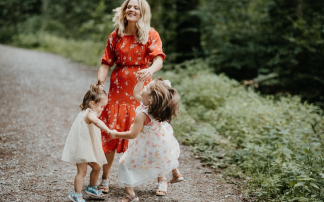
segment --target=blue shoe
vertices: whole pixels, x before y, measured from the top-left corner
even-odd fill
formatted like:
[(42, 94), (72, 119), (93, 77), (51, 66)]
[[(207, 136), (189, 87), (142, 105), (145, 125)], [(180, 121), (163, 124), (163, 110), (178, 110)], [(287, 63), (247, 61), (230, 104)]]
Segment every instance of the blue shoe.
[(84, 198), (83, 200), (82, 198), (82, 194), (76, 194), (74, 190), (73, 191), (68, 197), (71, 201), (76, 202), (85, 202)]
[(105, 195), (101, 192), (103, 191), (98, 190), (97, 186), (92, 186), (92, 187), (89, 185), (88, 185), (85, 191), (86, 193), (94, 197), (99, 198), (105, 198)]

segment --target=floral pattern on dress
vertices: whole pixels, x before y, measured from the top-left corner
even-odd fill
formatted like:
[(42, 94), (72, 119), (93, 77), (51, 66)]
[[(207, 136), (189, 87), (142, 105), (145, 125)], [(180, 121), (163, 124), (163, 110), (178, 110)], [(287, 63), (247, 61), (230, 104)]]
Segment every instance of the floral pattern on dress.
[(119, 161), (118, 178), (118, 182), (121, 186), (132, 187), (136, 186), (153, 179), (164, 176), (179, 166), (178, 160), (180, 153), (179, 145), (173, 134), (173, 130), (170, 124), (166, 122), (159, 122), (149, 115), (147, 111), (147, 107), (142, 104), (136, 109), (136, 113), (144, 113), (149, 117), (151, 121), (145, 125), (143, 127), (136, 138), (129, 141), (129, 148), (121, 157)]
[(178, 142), (173, 135), (173, 131), (172, 127), (169, 123), (165, 122), (159, 122), (149, 115), (147, 111), (147, 107), (142, 104), (136, 109), (136, 113), (144, 112), (151, 120), (150, 124), (144, 125), (137, 137), (129, 142), (129, 148), (122, 156), (120, 160), (121, 163), (125, 164), (125, 167), (129, 169), (160, 170), (164, 170), (174, 166), (178, 164), (178, 159), (180, 154), (180, 150)]
[[(135, 36), (131, 35), (122, 37), (117, 36), (118, 30), (113, 31), (108, 38), (106, 47), (102, 56), (102, 63), (111, 66), (116, 65), (110, 77), (110, 86), (108, 94), (108, 103), (101, 115), (100, 118), (110, 129), (114, 129), (118, 131), (128, 131), (131, 125), (134, 121), (136, 107), (140, 104), (133, 98), (133, 90), (137, 82), (136, 73), (141, 70), (149, 67), (149, 65), (156, 56), (160, 56), (164, 61), (165, 57), (162, 48), (162, 42), (158, 33), (152, 27), (149, 32), (148, 42), (145, 44), (140, 44), (135, 41)], [(102, 132), (102, 144), (104, 152), (107, 153), (116, 150), (117, 153), (125, 152), (128, 147), (128, 140), (116, 138), (117, 139), (112, 139), (104, 132)], [(144, 83), (146, 85), (151, 81), (149, 80)]]

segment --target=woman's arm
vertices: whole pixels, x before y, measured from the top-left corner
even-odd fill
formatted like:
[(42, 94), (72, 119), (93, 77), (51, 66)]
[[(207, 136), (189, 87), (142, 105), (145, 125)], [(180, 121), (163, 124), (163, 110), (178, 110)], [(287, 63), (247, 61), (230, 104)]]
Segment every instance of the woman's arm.
[(99, 119), (94, 113), (90, 112), (89, 111), (86, 117), (85, 116), (85, 121), (87, 124), (91, 124), (92, 123), (99, 128), (104, 131), (108, 133), (112, 131), (106, 126), (104, 122)]
[(134, 98), (138, 101), (141, 102), (142, 100), (142, 96), (141, 98), (140, 92), (142, 91), (144, 83), (144, 81), (138, 81), (135, 87), (134, 86), (133, 94)]
[(138, 134), (141, 130), (142, 129), (147, 117), (146, 116), (144, 113), (137, 113), (135, 117), (135, 121), (130, 130), (130, 131), (123, 132), (111, 131), (110, 130), (109, 134), (111, 137), (112, 138), (132, 139), (136, 138)]
[(106, 78), (107, 79), (109, 71), (111, 67), (111, 66), (105, 64), (101, 64), (98, 71), (97, 78), (99, 80), (103, 82), (101, 83), (105, 83)]
[(162, 68), (163, 64), (163, 60), (160, 56), (156, 56), (153, 60), (153, 62), (151, 66), (149, 68), (145, 69), (142, 70), (138, 72), (139, 76), (139, 79), (145, 81), (152, 77), (154, 73), (158, 71)]

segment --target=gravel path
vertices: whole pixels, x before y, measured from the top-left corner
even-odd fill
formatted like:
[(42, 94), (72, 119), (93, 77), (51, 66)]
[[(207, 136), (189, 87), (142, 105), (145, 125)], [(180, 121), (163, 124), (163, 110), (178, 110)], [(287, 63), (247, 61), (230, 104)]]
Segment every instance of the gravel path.
[[(60, 160), (66, 138), (71, 125), (79, 111), (79, 106), (85, 93), (96, 78), (97, 68), (91, 68), (68, 60), (62, 57), (52, 54), (0, 45), (0, 107), (0, 201), (69, 201), (67, 196), (73, 189), (73, 182), (76, 171), (76, 167)], [(188, 147), (181, 145), (180, 170), (186, 178), (184, 182), (169, 186), (168, 195), (164, 197), (154, 196), (155, 180), (134, 189), (141, 201), (227, 201), (243, 201), (242, 196), (235, 184), (227, 184), (219, 178), (218, 174), (203, 166), (193, 155)], [(117, 162), (120, 155), (116, 155), (112, 171), (110, 192), (104, 201), (117, 201), (124, 193), (124, 189), (117, 184)], [(85, 179), (84, 187), (88, 184), (89, 178), (89, 170)], [(90, 198), (84, 194), (84, 198), (88, 201), (95, 201)]]

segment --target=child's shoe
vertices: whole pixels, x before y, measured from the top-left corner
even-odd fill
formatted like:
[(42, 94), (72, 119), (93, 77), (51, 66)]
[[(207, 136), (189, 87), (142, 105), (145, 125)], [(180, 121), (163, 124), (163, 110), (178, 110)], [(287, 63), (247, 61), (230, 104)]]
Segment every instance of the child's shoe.
[(180, 182), (184, 180), (183, 175), (178, 171), (177, 173), (173, 173), (173, 175), (171, 176), (173, 176), (171, 180), (169, 181), (170, 183), (171, 184)]
[(71, 201), (76, 202), (85, 202), (84, 198), (83, 200), (82, 198), (82, 194), (76, 194), (74, 190), (73, 191), (68, 197)]
[(138, 202), (139, 200), (139, 198), (135, 196), (135, 193), (134, 192), (130, 195), (125, 194), (127, 195), (121, 199), (120, 202), (124, 199), (127, 199), (128, 201), (129, 202)]
[(88, 185), (85, 191), (86, 193), (94, 197), (99, 198), (103, 198), (106, 196), (101, 192), (103, 191), (98, 190), (97, 186), (92, 186), (92, 187), (89, 185)]

